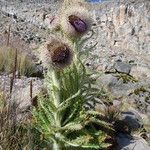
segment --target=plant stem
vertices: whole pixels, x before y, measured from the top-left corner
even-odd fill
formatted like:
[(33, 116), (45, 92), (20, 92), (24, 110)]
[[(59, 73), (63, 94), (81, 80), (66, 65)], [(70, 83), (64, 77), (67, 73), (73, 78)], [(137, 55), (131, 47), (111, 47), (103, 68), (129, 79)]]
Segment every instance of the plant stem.
[[(57, 71), (53, 69), (52, 71), (51, 69), (51, 77), (53, 85), (51, 90), (54, 103), (55, 107), (58, 108), (60, 104), (60, 82), (58, 76), (59, 71), (58, 73)], [(57, 127), (61, 127), (61, 116), (58, 112), (57, 110), (56, 112), (54, 112), (55, 123)], [(61, 147), (58, 140), (56, 139), (54, 143), (53, 144), (53, 150), (61, 150)], [(56, 134), (58, 134), (57, 132)], [(59, 134), (61, 134), (60, 132)]]
[(59, 143), (55, 142), (53, 145), (53, 150), (61, 150), (61, 147)]
[[(60, 84), (58, 76), (58, 72), (57, 72), (54, 70), (53, 69), (51, 73), (52, 77), (51, 75), (52, 79), (53, 85), (52, 89), (53, 87), (52, 91), (52, 95), (54, 102), (54, 103), (57, 109), (59, 107), (60, 103)], [(55, 119), (56, 123), (56, 126), (60, 127), (61, 125), (61, 118), (60, 114), (56, 111), (54, 114)]]
[(11, 29), (10, 24), (8, 28), (8, 33), (7, 42), (7, 46), (9, 46), (10, 36), (10, 27)]
[(51, 73), (52, 77), (51, 75), (52, 81), (54, 86), (52, 91), (53, 95), (52, 95), (54, 99), (54, 103), (56, 107), (58, 107), (60, 103), (60, 92), (59, 94), (60, 89), (60, 85), (57, 72), (54, 70), (53, 69)]
[(77, 68), (78, 64), (78, 56), (79, 58), (78, 53), (78, 46), (77, 41), (75, 41), (73, 42), (74, 50), (74, 63), (76, 66)]

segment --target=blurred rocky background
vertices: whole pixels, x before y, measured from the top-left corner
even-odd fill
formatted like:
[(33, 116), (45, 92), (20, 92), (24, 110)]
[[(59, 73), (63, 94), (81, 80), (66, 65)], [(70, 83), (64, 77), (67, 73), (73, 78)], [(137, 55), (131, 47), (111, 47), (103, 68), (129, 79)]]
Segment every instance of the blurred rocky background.
[[(127, 110), (131, 113), (126, 112), (127, 122), (131, 119), (137, 121), (137, 114), (142, 118), (142, 122), (149, 128), (150, 122), (150, 51), (150, 4), (149, 0), (113, 0), (109, 1), (104, 1), (100, 3), (92, 3), (88, 2), (81, 4), (86, 6), (91, 10), (93, 18), (93, 23), (92, 28), (95, 33), (89, 41), (85, 44), (85, 49), (97, 43), (96, 47), (91, 51), (91, 55), (87, 59), (86, 65), (102, 73), (101, 77), (97, 81), (98, 84), (108, 90), (115, 101), (125, 101)], [(43, 70), (39, 63), (36, 55), (38, 47), (41, 43), (45, 41), (54, 34), (51, 30), (55, 22), (59, 9), (62, 4), (62, 0), (0, 0), (0, 47), (3, 47), (7, 45), (9, 39), (9, 46), (16, 48), (20, 51), (27, 54), (27, 56), (34, 62), (34, 68), (31, 74), (26, 77), (21, 77), (15, 80), (14, 88), (18, 91), (13, 93), (13, 97), (17, 97), (18, 102), (22, 103), (20, 108), (29, 107), (30, 103), (30, 81), (33, 80), (33, 93), (34, 97), (38, 93), (43, 81), (42, 77)], [(6, 92), (9, 92), (11, 73), (7, 74), (3, 72), (0, 72), (0, 89)], [(123, 138), (126, 143), (120, 142), (120, 149), (124, 150), (125, 146), (132, 143), (130, 149), (133, 145), (132, 144), (138, 142), (142, 145), (143, 141), (134, 141), (125, 135), (118, 135), (118, 142)], [(148, 148), (144, 148), (139, 146), (136, 150), (148, 150)], [(146, 139), (150, 138), (150, 134), (147, 130)], [(102, 106), (96, 105), (97, 109)], [(8, 33), (10, 33), (10, 37), (8, 37)], [(133, 128), (137, 128), (136, 124)], [(90, 33), (85, 36), (90, 36)], [(138, 124), (140, 124), (138, 120)]]

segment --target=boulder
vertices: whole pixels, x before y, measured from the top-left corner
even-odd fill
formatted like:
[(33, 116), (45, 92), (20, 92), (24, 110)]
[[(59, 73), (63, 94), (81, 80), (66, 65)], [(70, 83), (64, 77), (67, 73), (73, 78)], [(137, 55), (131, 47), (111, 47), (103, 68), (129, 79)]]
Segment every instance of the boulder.
[(131, 68), (130, 75), (131, 75), (137, 79), (150, 79), (150, 68), (146, 67), (138, 66), (134, 66)]
[(122, 133), (118, 135), (117, 138), (118, 147), (117, 150), (150, 150), (150, 148), (147, 142), (142, 138), (138, 137), (139, 138), (132, 137), (126, 134), (122, 134)]
[(129, 131), (133, 131), (137, 130), (143, 126), (142, 119), (138, 113), (136, 112), (130, 111), (126, 111), (128, 112), (122, 112), (121, 114), (121, 118), (120, 119), (125, 122), (128, 126), (128, 128), (131, 130)]
[[(33, 98), (39, 94), (39, 93), (43, 87), (43, 80), (42, 80), (38, 78), (32, 78), (22, 77), (19, 79), (15, 79), (13, 85), (12, 93), (10, 99), (10, 83), (11, 81), (9, 76), (3, 76), (5, 75), (1, 76), (0, 77), (0, 89), (4, 92), (7, 97), (7, 99), (6, 97), (8, 103), (11, 102), (11, 103), (15, 102), (17, 105), (18, 106), (17, 109), (21, 111), (25, 111), (27, 109), (32, 105), (31, 98), (31, 90), (32, 92), (32, 98)], [(31, 80), (32, 82), (32, 91), (31, 88)]]
[(128, 74), (130, 73), (131, 67), (129, 64), (119, 61), (118, 61), (114, 64), (114, 68), (115, 68), (117, 72)]

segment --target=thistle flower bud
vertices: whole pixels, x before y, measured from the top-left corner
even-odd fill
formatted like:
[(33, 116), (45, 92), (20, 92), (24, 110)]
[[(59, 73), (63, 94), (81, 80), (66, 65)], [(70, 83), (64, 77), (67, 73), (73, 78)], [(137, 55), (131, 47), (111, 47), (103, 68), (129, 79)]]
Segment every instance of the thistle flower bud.
[(40, 48), (40, 60), (41, 60), (44, 67), (46, 68), (50, 68), (52, 67), (56, 69), (62, 69), (67, 66), (70, 65), (72, 58), (72, 52), (71, 48), (72, 49), (70, 45), (58, 39), (54, 39), (50, 40), (51, 41), (45, 43), (45, 45)]
[(60, 22), (61, 28), (65, 34), (66, 33), (69, 37), (78, 37), (83, 35), (84, 34), (90, 29), (91, 25), (91, 18), (89, 13), (88, 10), (87, 11), (84, 7), (77, 5), (75, 6), (70, 6), (64, 10), (62, 16), (61, 14)]

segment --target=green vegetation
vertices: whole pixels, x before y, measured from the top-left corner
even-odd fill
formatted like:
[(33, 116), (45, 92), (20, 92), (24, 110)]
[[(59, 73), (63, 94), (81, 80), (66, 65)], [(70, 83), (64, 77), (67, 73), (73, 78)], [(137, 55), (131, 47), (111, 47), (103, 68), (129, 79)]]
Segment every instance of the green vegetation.
[(138, 81), (133, 77), (130, 75), (122, 73), (114, 73), (114, 76), (118, 78), (118, 79), (122, 79), (123, 83), (127, 83), (130, 82), (134, 83)]
[[(73, 147), (92, 148), (94, 149), (107, 147), (107, 145), (104, 141), (106, 137), (106, 133), (101, 131), (97, 131), (92, 124), (96, 124), (102, 126), (110, 128), (110, 126), (107, 122), (100, 120), (95, 117), (100, 114), (94, 111), (86, 110), (83, 106), (89, 101), (94, 101), (94, 98), (99, 94), (99, 90), (95, 88), (92, 88), (92, 83), (93, 85), (92, 79), (89, 74), (86, 73), (86, 70), (82, 64), (77, 64), (81, 66), (80, 67), (73, 64), (70, 68), (67, 69), (63, 72), (57, 72), (57, 76), (59, 76), (59, 83), (57, 86), (55, 75), (51, 72), (49, 72), (46, 78), (46, 81), (48, 88), (49, 93), (47, 98), (39, 97), (39, 105), (38, 109), (35, 109), (33, 113), (35, 118), (35, 126), (37, 130), (41, 132), (46, 141), (57, 145), (53, 145), (53, 149), (61, 149), (61, 147)], [(56, 101), (57, 98), (57, 103)], [(59, 148), (58, 147), (59, 144)]]
[(42, 142), (40, 139), (40, 135), (32, 126), (31, 120), (29, 118), (28, 113), (25, 115), (19, 114), (23, 116), (22, 117), (20, 120), (18, 117), (17, 111), (18, 107), (17, 104), (13, 103), (6, 104), (6, 100), (5, 100), (3, 95), (1, 93), (0, 98), (0, 149), (9, 150), (21, 150), (25, 149), (30, 150), (35, 150), (40, 149), (42, 150), (43, 147), (42, 146), (46, 147), (46, 145), (43, 140)]
[(142, 87), (135, 89), (133, 93), (136, 93), (134, 94), (139, 95), (142, 91), (142, 93), (147, 92), (150, 94), (150, 87), (146, 86), (148, 87), (144, 86), (146, 87), (143, 86)]

